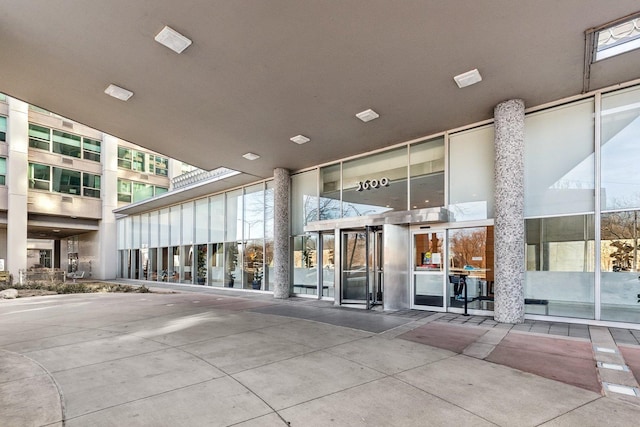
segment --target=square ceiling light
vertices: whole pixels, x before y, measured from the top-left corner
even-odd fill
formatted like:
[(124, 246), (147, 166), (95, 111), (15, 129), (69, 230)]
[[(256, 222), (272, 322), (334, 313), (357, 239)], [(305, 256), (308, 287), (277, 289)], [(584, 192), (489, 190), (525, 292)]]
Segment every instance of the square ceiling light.
[(166, 25), (155, 37), (154, 40), (167, 47), (175, 52), (179, 54), (192, 44), (191, 40)]
[(105, 89), (104, 93), (120, 100), (125, 101), (129, 100), (133, 96), (133, 92), (113, 84), (111, 84)]
[(259, 158), (260, 158), (260, 156), (254, 153), (249, 152), (245, 154), (242, 157), (248, 160), (255, 160)]
[(454, 79), (459, 88), (463, 88), (472, 85), (481, 81), (482, 77), (477, 69), (474, 69), (467, 72), (454, 76)]
[(298, 135), (291, 138), (289, 139), (293, 142), (300, 145), (304, 144), (310, 141), (311, 140), (307, 137), (302, 135)]
[(375, 119), (379, 117), (379, 114), (375, 112), (375, 111), (371, 109), (366, 110), (356, 114), (356, 117), (363, 121), (364, 122), (368, 122)]

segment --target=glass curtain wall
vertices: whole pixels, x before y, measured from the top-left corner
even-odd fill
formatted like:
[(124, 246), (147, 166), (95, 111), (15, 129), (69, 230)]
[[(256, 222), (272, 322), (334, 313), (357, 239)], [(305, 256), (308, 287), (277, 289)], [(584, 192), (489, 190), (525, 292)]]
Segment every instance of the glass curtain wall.
[(356, 217), (382, 213), (395, 210), (403, 211), (408, 209), (407, 177), (408, 147), (399, 148), (342, 163), (342, 217)]
[(493, 218), (494, 160), (494, 128), (492, 124), (451, 135), (449, 142), (449, 201), (450, 221), (483, 220)]
[(329, 166), (320, 169), (320, 194), (318, 206), (318, 212), (319, 220), (336, 219), (342, 217), (341, 210), (341, 163)]
[[(593, 319), (595, 315), (595, 254), (594, 250), (595, 228), (594, 220), (595, 202), (595, 170), (594, 121), (595, 101), (592, 98), (530, 114), (525, 119), (525, 201), (527, 266), (525, 276), (525, 298), (545, 301), (548, 305), (548, 314), (562, 316)], [(525, 313), (545, 314), (540, 305), (525, 304)]]
[(637, 170), (640, 162), (640, 87), (602, 95), (600, 148), (601, 152), (601, 203), (603, 212), (600, 219), (601, 234), (600, 247), (600, 281), (601, 319), (636, 323), (640, 322), (640, 241), (640, 175)]
[(263, 288), (264, 264), (265, 210), (265, 195), (264, 184), (261, 183), (244, 189), (244, 196), (243, 205), (244, 209), (243, 222), (243, 244), (244, 248), (243, 271), (243, 288), (248, 289), (260, 290)]
[[(595, 315), (594, 282), (595, 261), (594, 242), (594, 216), (590, 214), (572, 216), (531, 219), (526, 220), (526, 253), (525, 298), (548, 301), (548, 315), (593, 319)], [(534, 305), (525, 305), (525, 312), (533, 314), (545, 314), (547, 310), (541, 311), (541, 307)]]
[(266, 184), (265, 197), (265, 233), (264, 256), (264, 272), (262, 290), (272, 290), (271, 281), (275, 279), (274, 266), (274, 206), (275, 198), (274, 185), (272, 181), (268, 181)]
[(409, 147), (410, 153), (410, 203), (411, 209), (418, 209), (436, 207), (440, 207), (445, 205), (444, 189), (445, 183), (445, 154), (444, 137), (412, 145)]
[(209, 276), (208, 267), (208, 259), (209, 225), (209, 198), (195, 200), (195, 206), (194, 233), (193, 240), (195, 244), (195, 283), (201, 285), (206, 285)]
[(242, 254), (243, 250), (242, 246), (243, 214), (243, 191), (241, 189), (226, 193), (225, 232), (225, 286), (242, 288), (243, 281), (242, 274)]
[(224, 232), (225, 216), (225, 194), (220, 194), (209, 198), (209, 228), (211, 247), (209, 265), (210, 279), (207, 283), (212, 286), (221, 287), (228, 285), (225, 279), (224, 252), (224, 244), (225, 236)]

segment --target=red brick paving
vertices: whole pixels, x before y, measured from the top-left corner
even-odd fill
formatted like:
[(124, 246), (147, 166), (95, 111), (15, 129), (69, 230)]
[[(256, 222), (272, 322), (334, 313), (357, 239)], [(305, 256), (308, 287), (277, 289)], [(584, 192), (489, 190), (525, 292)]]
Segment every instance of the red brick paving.
[(559, 381), (599, 393), (601, 392), (601, 386), (597, 374), (596, 364), (594, 360), (590, 342), (571, 340), (560, 338), (541, 337), (528, 334), (509, 333), (485, 360), (507, 366), (547, 378)]
[(432, 323), (419, 327), (398, 337), (404, 339), (452, 351), (461, 354), (463, 350), (487, 332), (487, 329), (464, 326), (457, 326), (441, 323)]
[(640, 383), (640, 347), (632, 347), (620, 345), (618, 347), (627, 365), (633, 373), (636, 379), (636, 381)]

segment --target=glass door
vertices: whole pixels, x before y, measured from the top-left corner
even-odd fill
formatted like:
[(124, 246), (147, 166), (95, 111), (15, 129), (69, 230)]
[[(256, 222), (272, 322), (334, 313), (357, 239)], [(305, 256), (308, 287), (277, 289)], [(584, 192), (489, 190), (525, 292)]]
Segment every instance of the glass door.
[(382, 303), (383, 287), (382, 279), (383, 275), (382, 268), (382, 231), (372, 227), (368, 227), (364, 230), (342, 232), (342, 263), (341, 304), (356, 304), (363, 305), (368, 309), (374, 305)]
[(444, 310), (445, 286), (445, 266), (446, 268), (444, 249), (446, 247), (444, 243), (445, 235), (444, 230), (431, 230), (414, 234), (413, 245), (413, 305), (417, 308), (425, 308), (434, 309), (440, 311)]

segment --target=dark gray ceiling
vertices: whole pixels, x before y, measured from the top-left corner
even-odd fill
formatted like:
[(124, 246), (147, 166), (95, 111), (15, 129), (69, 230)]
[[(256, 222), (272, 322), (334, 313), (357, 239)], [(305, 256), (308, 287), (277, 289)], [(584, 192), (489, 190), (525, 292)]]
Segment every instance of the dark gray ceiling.
[[(352, 0), (348, 1), (274, 0), (203, 1), (139, 0), (0, 0), (0, 91), (121, 138), (206, 169), (224, 166), (262, 177), (271, 176), (274, 167), (298, 169), (390, 145), (491, 117), (493, 107), (502, 100), (520, 97), (531, 107), (583, 91), (584, 30), (640, 10), (639, 0), (414, 0)], [(591, 90), (640, 77), (640, 50), (595, 64), (591, 75)], [(180, 56), (155, 42), (153, 36), (167, 24), (192, 39), (194, 43)], [(484, 81), (467, 89), (458, 89), (451, 77), (474, 68), (479, 68)], [(106, 96), (102, 91), (112, 82), (136, 93), (127, 103)], [(366, 125), (355, 118), (354, 113), (373, 107), (382, 116)], [(299, 133), (313, 140), (301, 147), (288, 140)], [(249, 150), (263, 157), (251, 163), (240, 156)]]

